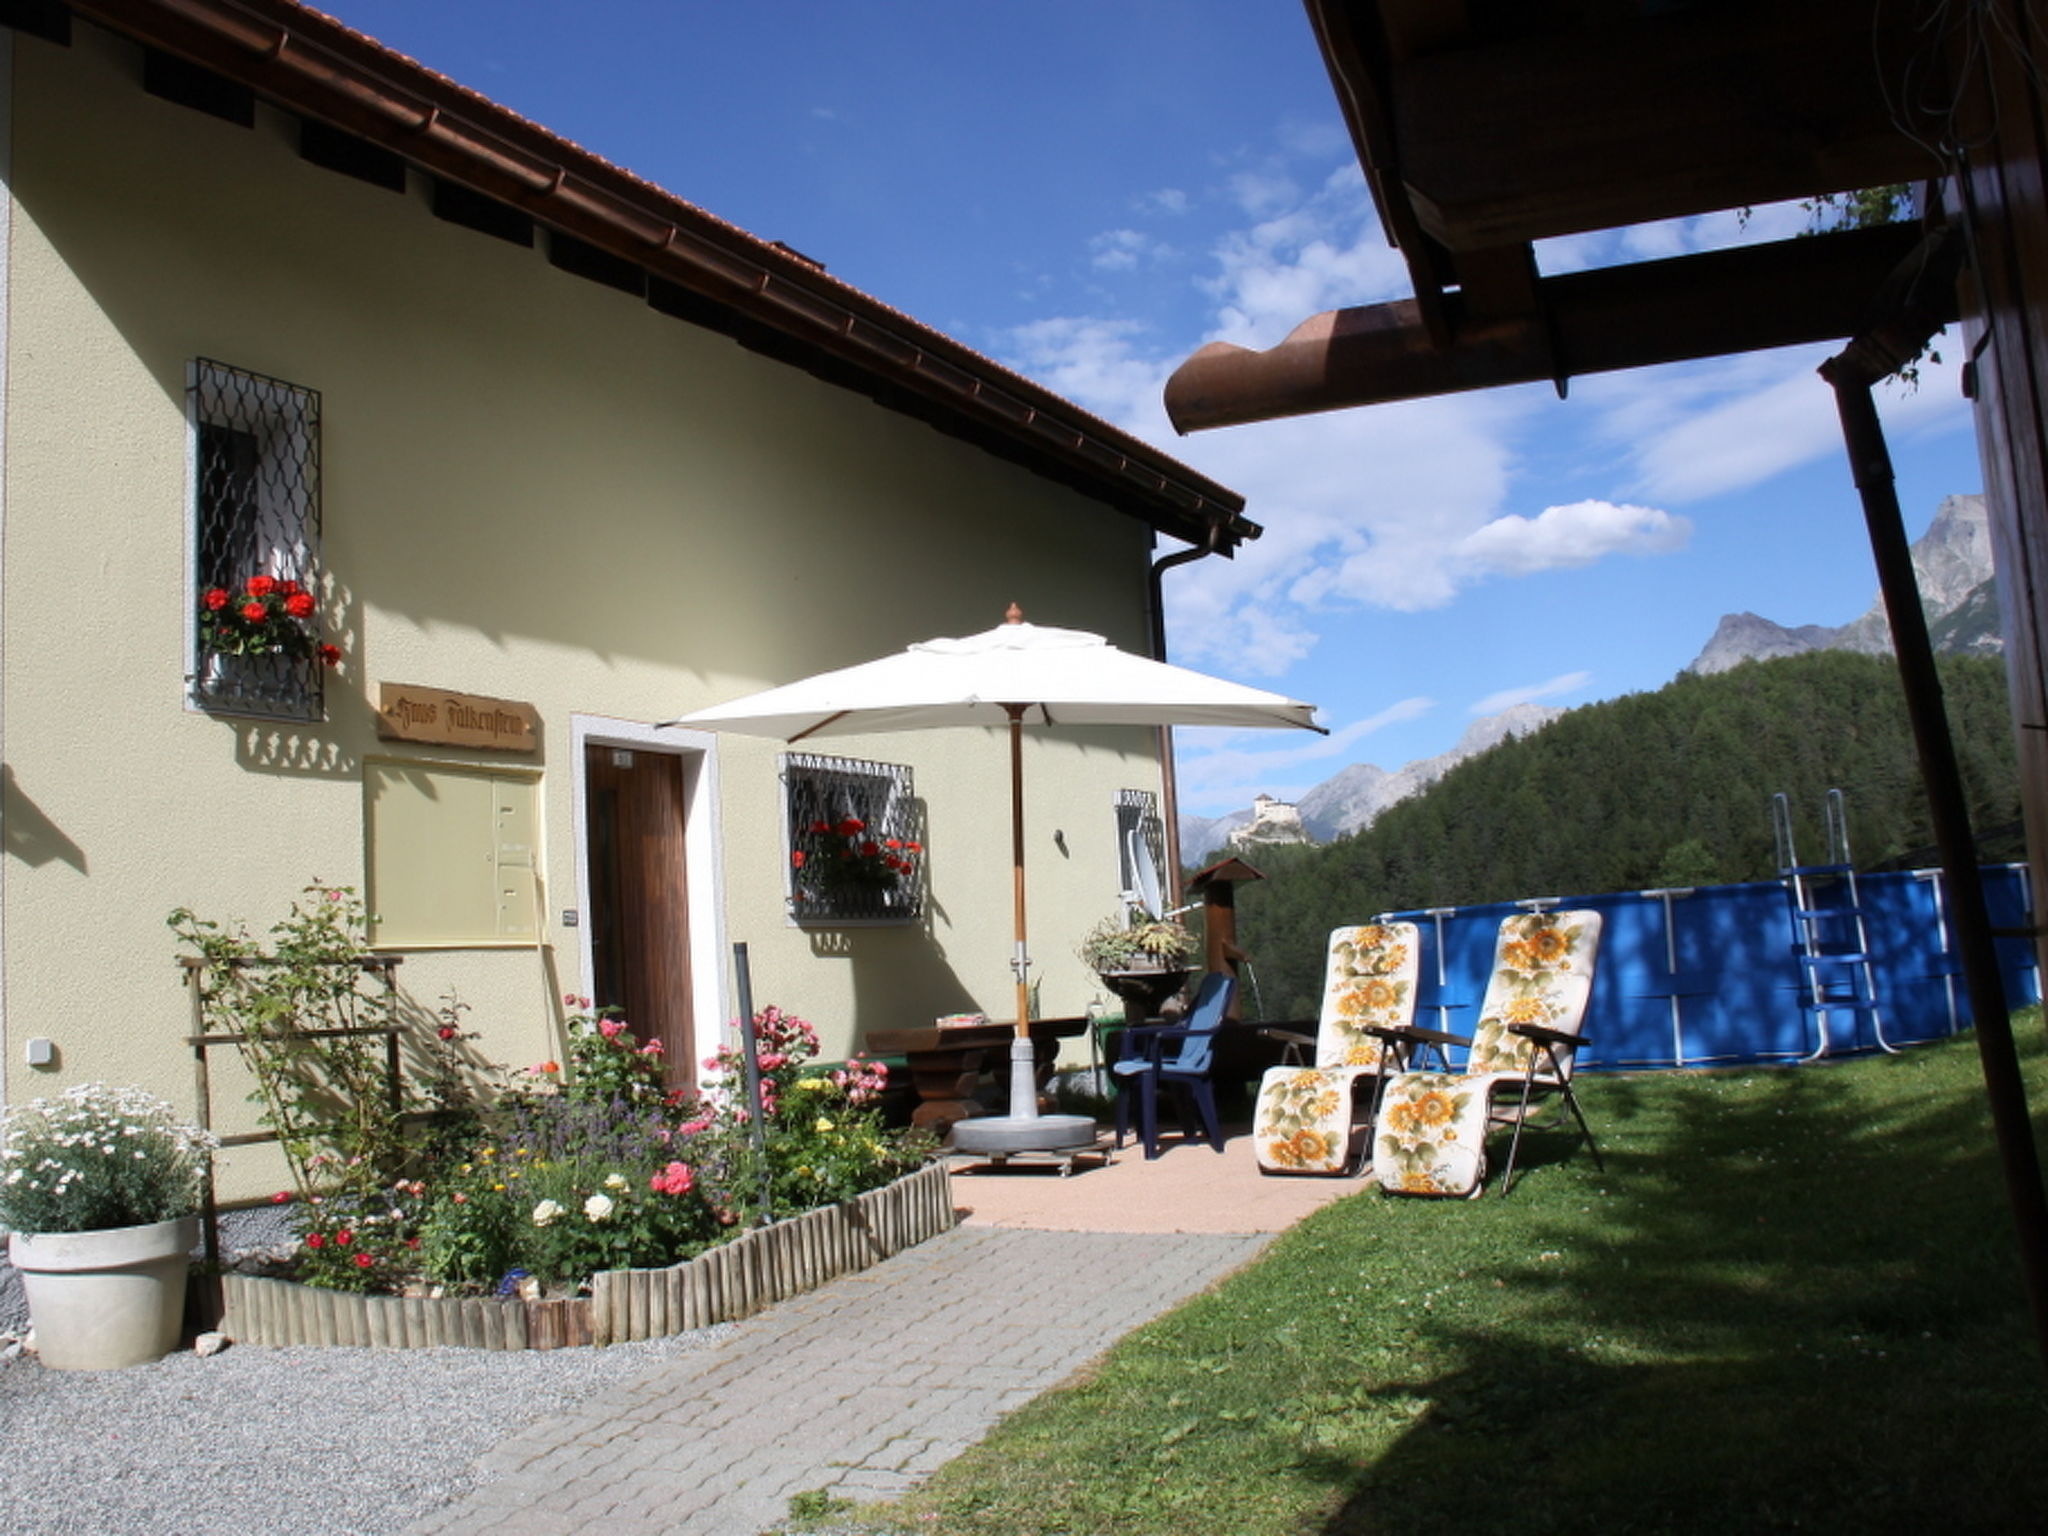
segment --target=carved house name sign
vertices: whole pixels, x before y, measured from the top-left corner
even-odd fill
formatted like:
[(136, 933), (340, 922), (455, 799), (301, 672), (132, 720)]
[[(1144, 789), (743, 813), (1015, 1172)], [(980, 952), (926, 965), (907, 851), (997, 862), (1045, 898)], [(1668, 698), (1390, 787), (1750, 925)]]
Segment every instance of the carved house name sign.
[(384, 682), (379, 684), (378, 735), (387, 740), (533, 753), (539, 749), (538, 716), (533, 706), (523, 702), (463, 694), (418, 685)]

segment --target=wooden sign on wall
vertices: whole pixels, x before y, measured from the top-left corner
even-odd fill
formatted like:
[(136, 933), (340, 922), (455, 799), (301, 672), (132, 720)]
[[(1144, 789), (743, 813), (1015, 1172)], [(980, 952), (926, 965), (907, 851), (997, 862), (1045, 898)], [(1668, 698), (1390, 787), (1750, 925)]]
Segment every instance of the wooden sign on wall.
[(529, 703), (459, 693), (417, 685), (384, 682), (379, 684), (378, 735), (387, 740), (533, 753), (539, 746), (537, 710)]

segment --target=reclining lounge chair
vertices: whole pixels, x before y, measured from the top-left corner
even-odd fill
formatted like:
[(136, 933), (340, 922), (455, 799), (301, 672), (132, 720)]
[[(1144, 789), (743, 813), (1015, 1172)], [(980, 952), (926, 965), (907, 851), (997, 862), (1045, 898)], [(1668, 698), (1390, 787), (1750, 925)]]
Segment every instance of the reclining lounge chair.
[[(1331, 933), (1314, 1067), (1271, 1067), (1262, 1078), (1254, 1118), (1256, 1157), (1263, 1172), (1343, 1173), (1349, 1164), (1355, 1100), (1362, 1086), (1375, 1096), (1383, 1069), (1406, 1061), (1378, 1032), (1397, 1033), (1410, 1024), (1415, 1010), (1419, 944), (1417, 927), (1408, 921), (1339, 928)], [(1307, 1037), (1270, 1032), (1304, 1044)]]
[(1503, 1194), (1511, 1182), (1522, 1131), (1534, 1103), (1545, 1098), (1559, 1100), (1555, 1123), (1574, 1122), (1600, 1168), (1605, 1165), (1571, 1086), (1574, 1068), (1601, 930), (1601, 915), (1592, 911), (1557, 911), (1508, 917), (1502, 924), (1489, 981), (1472, 1040), (1412, 1026), (1401, 1033), (1418, 1044), (1470, 1046), (1463, 1072), (1402, 1072), (1387, 1078), (1373, 1134), (1373, 1169), (1382, 1189), (1390, 1193), (1466, 1196), (1479, 1194), (1486, 1174), (1485, 1137), (1490, 1125), (1513, 1123), (1515, 1130), (1501, 1182)]

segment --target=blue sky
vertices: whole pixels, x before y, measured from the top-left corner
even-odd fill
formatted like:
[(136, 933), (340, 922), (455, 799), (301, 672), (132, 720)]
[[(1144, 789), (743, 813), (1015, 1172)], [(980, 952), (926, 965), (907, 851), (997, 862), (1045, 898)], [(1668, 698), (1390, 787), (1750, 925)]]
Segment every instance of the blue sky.
[[(1522, 699), (1566, 706), (1662, 686), (1700, 651), (1722, 613), (1748, 610), (1787, 624), (1847, 622), (1871, 603), (1876, 581), (1829, 391), (1814, 374), (1825, 346), (1574, 380), (1564, 402), (1542, 385), (1175, 437), (1159, 403), (1165, 374), (1207, 340), (1268, 346), (1316, 310), (1407, 297), (1406, 269), (1381, 233), (1301, 9), (1233, 0), (1045, 0), (1029, 7), (932, 0), (782, 0), (770, 6), (675, 0), (335, 0), (342, 20), (763, 238), (787, 242), (874, 296), (1031, 376), (1239, 490), (1267, 534), (1233, 561), (1204, 560), (1167, 576), (1171, 658), (1317, 703), (1332, 735), (1179, 733), (1182, 810), (1216, 816), (1263, 792), (1290, 800), (1353, 761), (1392, 767), (1448, 749), (1473, 720)], [(1916, 391), (1880, 395), (1910, 532), (1919, 535), (1945, 494), (1983, 489), (1953, 334)], [(1792, 232), (1798, 209), (1762, 209), (1743, 228), (1727, 215), (1546, 244), (1538, 262), (1550, 273)]]

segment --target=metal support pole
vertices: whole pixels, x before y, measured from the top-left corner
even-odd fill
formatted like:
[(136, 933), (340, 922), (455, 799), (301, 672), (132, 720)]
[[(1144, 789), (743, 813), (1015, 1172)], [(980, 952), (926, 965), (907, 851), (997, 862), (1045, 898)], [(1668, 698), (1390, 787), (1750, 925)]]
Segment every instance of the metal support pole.
[(761, 1224), (772, 1221), (770, 1174), (766, 1157), (766, 1131), (758, 1048), (753, 1021), (754, 1017), (747, 943), (737, 942), (733, 945), (735, 982), (740, 1020), (740, 1029), (751, 1138), (756, 1156), (758, 1172)]
[(1975, 842), (1884, 436), (1872, 397), (1870, 378), (1844, 353), (1819, 370), (1835, 392), (1852, 469), (1868, 527), (1950, 899), (1957, 949), (1971, 1009), (1993, 1127), (2017, 1232), (2024, 1277), (2039, 1347), (2048, 1362), (2048, 1206), (1976, 855)]

